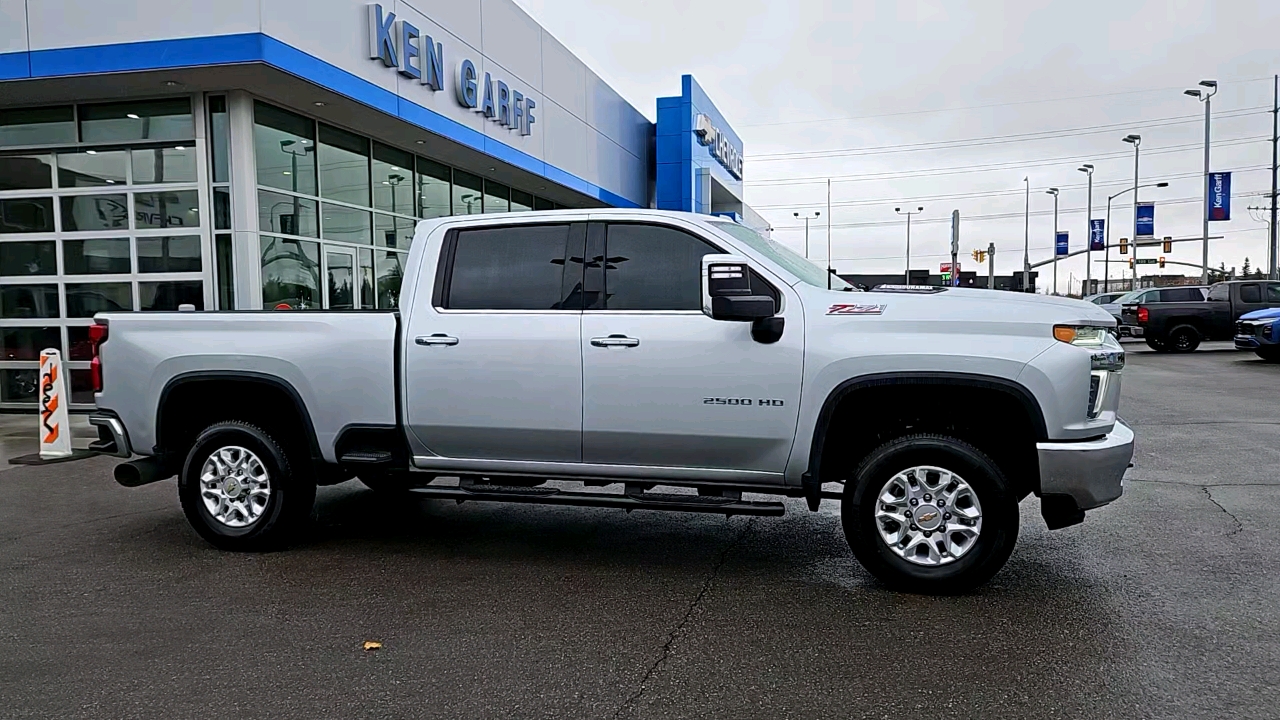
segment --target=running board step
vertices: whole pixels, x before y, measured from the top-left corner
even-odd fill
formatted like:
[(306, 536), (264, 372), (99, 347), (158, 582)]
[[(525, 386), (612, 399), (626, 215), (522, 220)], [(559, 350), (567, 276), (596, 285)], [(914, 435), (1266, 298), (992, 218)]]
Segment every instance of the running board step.
[(355, 450), (343, 454), (339, 459), (340, 464), (346, 465), (373, 466), (389, 464), (393, 462), (393, 454), (388, 451), (369, 451)]
[(783, 516), (786, 510), (782, 503), (733, 500), (728, 498), (643, 492), (626, 494), (590, 493), (575, 492), (543, 487), (527, 488), (474, 485), (468, 488), (449, 486), (428, 486), (410, 489), (418, 497), (455, 500), (459, 503), (470, 500), (589, 507), (618, 508), (629, 511), (638, 509), (722, 514), (726, 515)]

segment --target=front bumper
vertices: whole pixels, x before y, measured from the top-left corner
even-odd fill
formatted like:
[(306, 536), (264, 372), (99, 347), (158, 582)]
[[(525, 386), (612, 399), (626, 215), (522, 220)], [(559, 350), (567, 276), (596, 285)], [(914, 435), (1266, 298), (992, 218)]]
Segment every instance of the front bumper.
[(1255, 350), (1263, 345), (1258, 338), (1251, 336), (1243, 336), (1237, 335), (1234, 339), (1235, 348), (1243, 350)]
[(1042, 497), (1073, 501), (1076, 510), (1081, 511), (1102, 506), (1120, 497), (1123, 492), (1123, 478), (1132, 458), (1134, 445), (1134, 432), (1125, 424), (1118, 420), (1109, 434), (1100, 439), (1078, 442), (1043, 442), (1037, 444), (1040, 473), (1040, 488)]

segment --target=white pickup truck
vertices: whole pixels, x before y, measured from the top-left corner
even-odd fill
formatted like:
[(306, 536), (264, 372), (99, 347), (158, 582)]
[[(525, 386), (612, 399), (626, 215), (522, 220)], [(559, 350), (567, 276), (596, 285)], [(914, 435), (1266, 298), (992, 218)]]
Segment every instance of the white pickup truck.
[(603, 209), (438, 219), (419, 223), (404, 275), (399, 312), (110, 313), (96, 317), (97, 450), (134, 460), (116, 466), (116, 480), (131, 487), (177, 475), (180, 501), (196, 532), (221, 549), (254, 550), (280, 546), (310, 516), (316, 487), (357, 477), (376, 491), (464, 501), (494, 501), (781, 516), (784, 504), (743, 494), (805, 498), (811, 511), (824, 499), (838, 500), (849, 545), (864, 567), (893, 587), (922, 592), (956, 592), (986, 581), (1007, 561), (1019, 530), (1018, 501), (1034, 493), (1049, 528), (1065, 527), (1121, 495), (1134, 435), (1117, 417), (1124, 353), (1108, 331), (1116, 322), (1105, 310), (1080, 301), (991, 291), (912, 287), (860, 293), (777, 243), (731, 221), (691, 214)]

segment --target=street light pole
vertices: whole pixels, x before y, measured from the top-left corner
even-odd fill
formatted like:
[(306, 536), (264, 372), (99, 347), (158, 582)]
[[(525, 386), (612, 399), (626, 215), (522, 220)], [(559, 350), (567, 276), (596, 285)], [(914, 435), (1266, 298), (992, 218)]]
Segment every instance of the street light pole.
[(1053, 285), (1049, 294), (1057, 295), (1057, 282), (1058, 278), (1057, 273), (1058, 264), (1057, 241), (1058, 228), (1059, 188), (1049, 188), (1046, 193), (1052, 195), (1054, 199), (1054, 223), (1053, 246)]
[(1204, 200), (1202, 223), (1203, 227), (1202, 244), (1202, 284), (1208, 285), (1209, 240), (1210, 186), (1211, 98), (1217, 91), (1217, 80), (1205, 80), (1198, 83), (1206, 90), (1194, 89), (1185, 90), (1184, 94), (1196, 98), (1204, 104), (1205, 108), (1204, 130), (1205, 134), (1204, 149)]
[(1133, 250), (1134, 270), (1132, 279), (1131, 290), (1136, 290), (1139, 267), (1137, 263), (1136, 251), (1138, 246), (1137, 221), (1139, 170), (1139, 149), (1141, 141), (1141, 135), (1131, 134), (1123, 138), (1124, 142), (1132, 144), (1135, 150), (1134, 163), (1134, 182), (1133, 189), (1134, 193), (1133, 204), (1134, 231), (1133, 235), (1134, 239)]
[(1025, 196), (1024, 231), (1024, 263), (1022, 289), (1023, 292), (1029, 292), (1029, 276), (1030, 272), (1029, 251), (1029, 175), (1023, 179), (1026, 186)]
[(901, 208), (895, 208), (895, 212), (900, 215), (905, 215), (907, 219), (906, 230), (906, 264), (905, 285), (911, 286), (910, 269), (910, 234), (911, 216), (923, 212), (923, 206), (919, 206), (915, 211), (909, 211), (903, 212)]
[[(1091, 261), (1092, 244), (1091, 233), (1092, 211), (1092, 178), (1095, 167), (1091, 164), (1084, 164), (1078, 170), (1087, 174), (1088, 178), (1087, 210), (1085, 239), (1086, 245), (1086, 270), (1085, 289), (1088, 290), (1091, 283)], [(1082, 291), (1082, 297), (1088, 293)]]
[[(1108, 197), (1105, 230), (1106, 237), (1105, 242), (1106, 245), (1104, 259), (1104, 263), (1106, 266), (1106, 274), (1107, 282), (1109, 282), (1109, 253), (1111, 244), (1109, 239), (1111, 228), (1110, 213), (1112, 201), (1120, 196), (1129, 192), (1134, 191), (1134, 188), (1126, 188), (1119, 192)], [(1169, 182), (1158, 182), (1139, 186), (1145, 188), (1149, 187), (1162, 188), (1168, 187)], [(1110, 287), (1105, 287), (1103, 291), (1108, 292)]]
[(804, 256), (807, 260), (809, 256), (809, 226), (810, 220), (819, 218), (822, 212), (818, 211), (814, 211), (811, 217), (808, 213), (802, 216), (799, 212), (793, 212), (793, 216), (804, 220), (805, 226), (805, 233)]

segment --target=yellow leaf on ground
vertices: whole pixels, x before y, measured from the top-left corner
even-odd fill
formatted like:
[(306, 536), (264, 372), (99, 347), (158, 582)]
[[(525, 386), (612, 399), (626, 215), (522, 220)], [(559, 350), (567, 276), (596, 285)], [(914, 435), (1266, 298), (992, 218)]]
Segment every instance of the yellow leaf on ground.
[(377, 650), (382, 648), (382, 643), (377, 641), (365, 641), (363, 644), (363, 649), (366, 651), (370, 651)]

